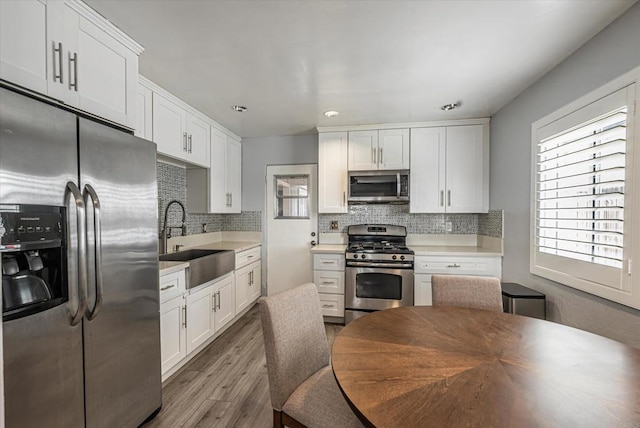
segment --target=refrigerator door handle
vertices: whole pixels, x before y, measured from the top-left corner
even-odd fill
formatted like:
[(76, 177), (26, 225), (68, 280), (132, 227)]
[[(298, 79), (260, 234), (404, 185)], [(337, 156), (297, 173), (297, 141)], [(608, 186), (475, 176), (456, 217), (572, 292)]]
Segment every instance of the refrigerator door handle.
[[(67, 204), (70, 195), (72, 194), (75, 202), (77, 221), (77, 256), (78, 260), (77, 273), (77, 282), (78, 286), (77, 295), (77, 309), (74, 315), (69, 309), (70, 325), (74, 326), (80, 323), (86, 311), (87, 305), (87, 266), (86, 243), (86, 212), (83, 198), (79, 189), (75, 183), (70, 181), (66, 185), (64, 201), (68, 211), (70, 208)], [(70, 298), (75, 294), (70, 288), (68, 291)]]
[(94, 319), (98, 314), (102, 306), (103, 298), (103, 286), (102, 263), (101, 227), (100, 206), (100, 202), (96, 192), (90, 184), (84, 185), (83, 198), (86, 207), (88, 207), (90, 198), (93, 207), (94, 225), (95, 253), (95, 265), (94, 269), (96, 292), (96, 299), (95, 304), (92, 310), (87, 309), (87, 319), (90, 321)]

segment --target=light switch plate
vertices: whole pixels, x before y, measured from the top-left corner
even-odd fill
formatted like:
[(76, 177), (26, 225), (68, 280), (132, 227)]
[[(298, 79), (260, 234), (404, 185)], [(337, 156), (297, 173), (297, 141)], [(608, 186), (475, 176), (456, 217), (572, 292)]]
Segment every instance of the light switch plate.
[(330, 230), (338, 230), (338, 221), (331, 221), (330, 224)]

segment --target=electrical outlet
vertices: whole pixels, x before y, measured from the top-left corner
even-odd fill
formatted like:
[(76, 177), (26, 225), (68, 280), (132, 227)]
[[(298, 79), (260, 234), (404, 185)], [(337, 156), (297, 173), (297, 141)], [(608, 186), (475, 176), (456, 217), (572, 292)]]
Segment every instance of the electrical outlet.
[(446, 224), (446, 232), (452, 232), (452, 223), (451, 221), (447, 221)]
[(330, 230), (338, 230), (338, 221), (331, 221), (330, 224)]

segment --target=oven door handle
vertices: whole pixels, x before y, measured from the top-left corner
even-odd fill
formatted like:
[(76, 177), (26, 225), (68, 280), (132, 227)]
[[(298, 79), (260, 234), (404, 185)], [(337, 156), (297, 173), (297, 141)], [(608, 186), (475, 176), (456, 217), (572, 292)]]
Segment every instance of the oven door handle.
[(383, 268), (413, 268), (413, 264), (409, 263), (391, 263), (361, 262), (349, 261), (347, 263), (347, 267), (360, 267)]

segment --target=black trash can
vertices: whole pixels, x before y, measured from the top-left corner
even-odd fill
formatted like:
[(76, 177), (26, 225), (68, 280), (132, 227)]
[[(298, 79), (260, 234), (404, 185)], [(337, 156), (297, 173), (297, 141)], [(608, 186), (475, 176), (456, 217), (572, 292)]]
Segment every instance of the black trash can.
[(502, 283), (502, 295), (504, 312), (532, 317), (546, 320), (545, 295), (539, 292), (535, 291), (516, 283)]

